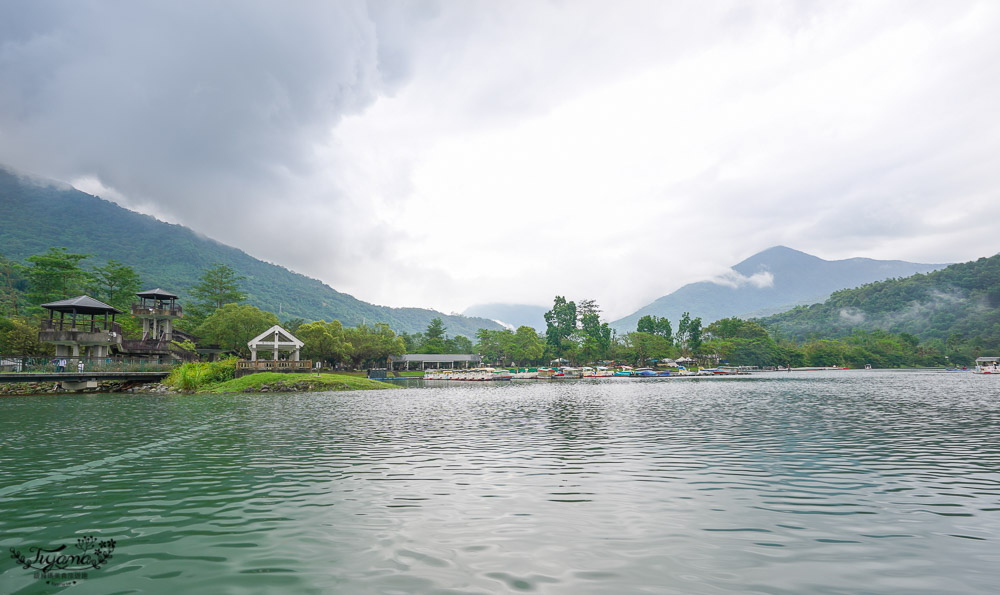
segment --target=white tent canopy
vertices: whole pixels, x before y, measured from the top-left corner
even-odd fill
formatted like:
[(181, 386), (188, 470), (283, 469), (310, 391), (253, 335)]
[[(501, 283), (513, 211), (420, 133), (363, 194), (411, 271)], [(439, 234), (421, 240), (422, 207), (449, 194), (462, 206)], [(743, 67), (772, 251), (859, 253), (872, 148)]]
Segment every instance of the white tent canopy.
[(274, 325), (269, 329), (248, 342), (248, 346), (251, 352), (251, 361), (257, 361), (257, 354), (258, 350), (273, 352), (273, 360), (277, 361), (279, 358), (279, 352), (283, 351), (292, 353), (292, 361), (300, 361), (300, 350), (305, 344), (295, 337), (288, 331), (278, 325)]

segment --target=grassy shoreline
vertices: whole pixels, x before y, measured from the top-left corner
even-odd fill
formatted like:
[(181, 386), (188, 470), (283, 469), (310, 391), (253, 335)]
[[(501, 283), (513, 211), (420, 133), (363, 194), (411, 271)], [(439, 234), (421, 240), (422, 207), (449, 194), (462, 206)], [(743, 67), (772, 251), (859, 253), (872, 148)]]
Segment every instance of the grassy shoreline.
[(292, 373), (262, 372), (235, 378), (236, 362), (235, 358), (214, 362), (196, 362), (184, 364), (175, 368), (163, 383), (175, 390), (186, 393), (202, 392), (217, 393), (274, 392), (306, 392), (368, 390), (399, 388), (392, 384), (371, 380), (357, 375), (318, 373), (314, 372)]
[(280, 392), (316, 392), (395, 389), (400, 387), (389, 383), (341, 374), (309, 373), (289, 373), (261, 372), (222, 382), (199, 387), (195, 392), (212, 393)]

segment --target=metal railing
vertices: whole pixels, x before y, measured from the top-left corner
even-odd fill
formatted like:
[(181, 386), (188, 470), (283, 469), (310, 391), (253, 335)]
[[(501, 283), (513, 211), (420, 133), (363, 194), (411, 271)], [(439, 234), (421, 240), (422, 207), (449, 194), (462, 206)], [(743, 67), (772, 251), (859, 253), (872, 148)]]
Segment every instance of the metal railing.
[(172, 307), (157, 307), (150, 304), (134, 303), (131, 306), (131, 314), (140, 316), (145, 314), (163, 316), (183, 316), (183, 310), (181, 306), (175, 305)]
[(288, 370), (308, 370), (312, 368), (312, 360), (306, 360), (295, 361), (285, 360), (259, 360), (255, 361), (245, 360), (240, 360), (236, 362), (237, 369), (242, 370), (268, 371), (275, 370), (285, 371)]
[(121, 353), (133, 355), (141, 355), (145, 354), (152, 355), (171, 355), (179, 358), (185, 361), (194, 361), (198, 359), (198, 353), (187, 351), (176, 346), (172, 341), (162, 340), (122, 340), (119, 349)]
[(64, 356), (52, 357), (0, 356), (0, 373), (23, 373), (82, 372), (153, 372), (168, 371), (175, 367), (176, 363), (161, 363), (139, 358), (118, 358), (114, 357), (96, 358)]
[(121, 335), (121, 327), (119, 323), (115, 322), (100, 320), (85, 320), (60, 318), (58, 319), (42, 319), (40, 326), (40, 330), (45, 331), (69, 331), (94, 333), (104, 331), (112, 332)]

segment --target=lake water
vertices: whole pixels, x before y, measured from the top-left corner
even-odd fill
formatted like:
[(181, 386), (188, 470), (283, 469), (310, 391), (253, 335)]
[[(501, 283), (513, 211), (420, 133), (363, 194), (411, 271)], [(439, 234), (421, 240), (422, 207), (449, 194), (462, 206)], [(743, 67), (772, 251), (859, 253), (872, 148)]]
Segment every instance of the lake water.
[[(474, 592), (726, 594), (993, 593), (1000, 584), (1000, 378), (941, 372), (848, 371), (763, 374), (745, 378), (474, 383), (387, 391), (280, 395), (180, 396), (112, 395), (13, 397), (0, 400), (0, 592), (139, 593), (446, 593)], [(117, 542), (111, 559), (79, 581), (38, 578), (8, 557), (8, 551), (71, 544), (84, 535)]]

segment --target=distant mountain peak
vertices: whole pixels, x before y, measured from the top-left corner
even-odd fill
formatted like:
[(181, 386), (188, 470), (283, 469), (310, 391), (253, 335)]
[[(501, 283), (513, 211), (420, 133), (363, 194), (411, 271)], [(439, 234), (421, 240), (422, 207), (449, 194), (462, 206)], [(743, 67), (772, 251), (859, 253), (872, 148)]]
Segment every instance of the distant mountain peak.
[(944, 268), (945, 264), (926, 264), (858, 258), (830, 261), (781, 245), (777, 245), (757, 253), (734, 266), (727, 272), (708, 281), (692, 283), (658, 299), (634, 313), (612, 323), (612, 327), (622, 332), (634, 331), (638, 319), (645, 315), (657, 315), (677, 322), (683, 312), (689, 312), (692, 317), (701, 317), (704, 324), (730, 316), (748, 317), (772, 314), (800, 305), (823, 302), (833, 291), (851, 288), (892, 277), (904, 277)]
[(779, 245), (764, 250), (753, 255), (733, 266), (732, 269), (744, 275), (749, 276), (763, 269), (773, 271), (790, 267), (805, 266), (816, 263), (829, 262), (820, 258), (798, 250)]

